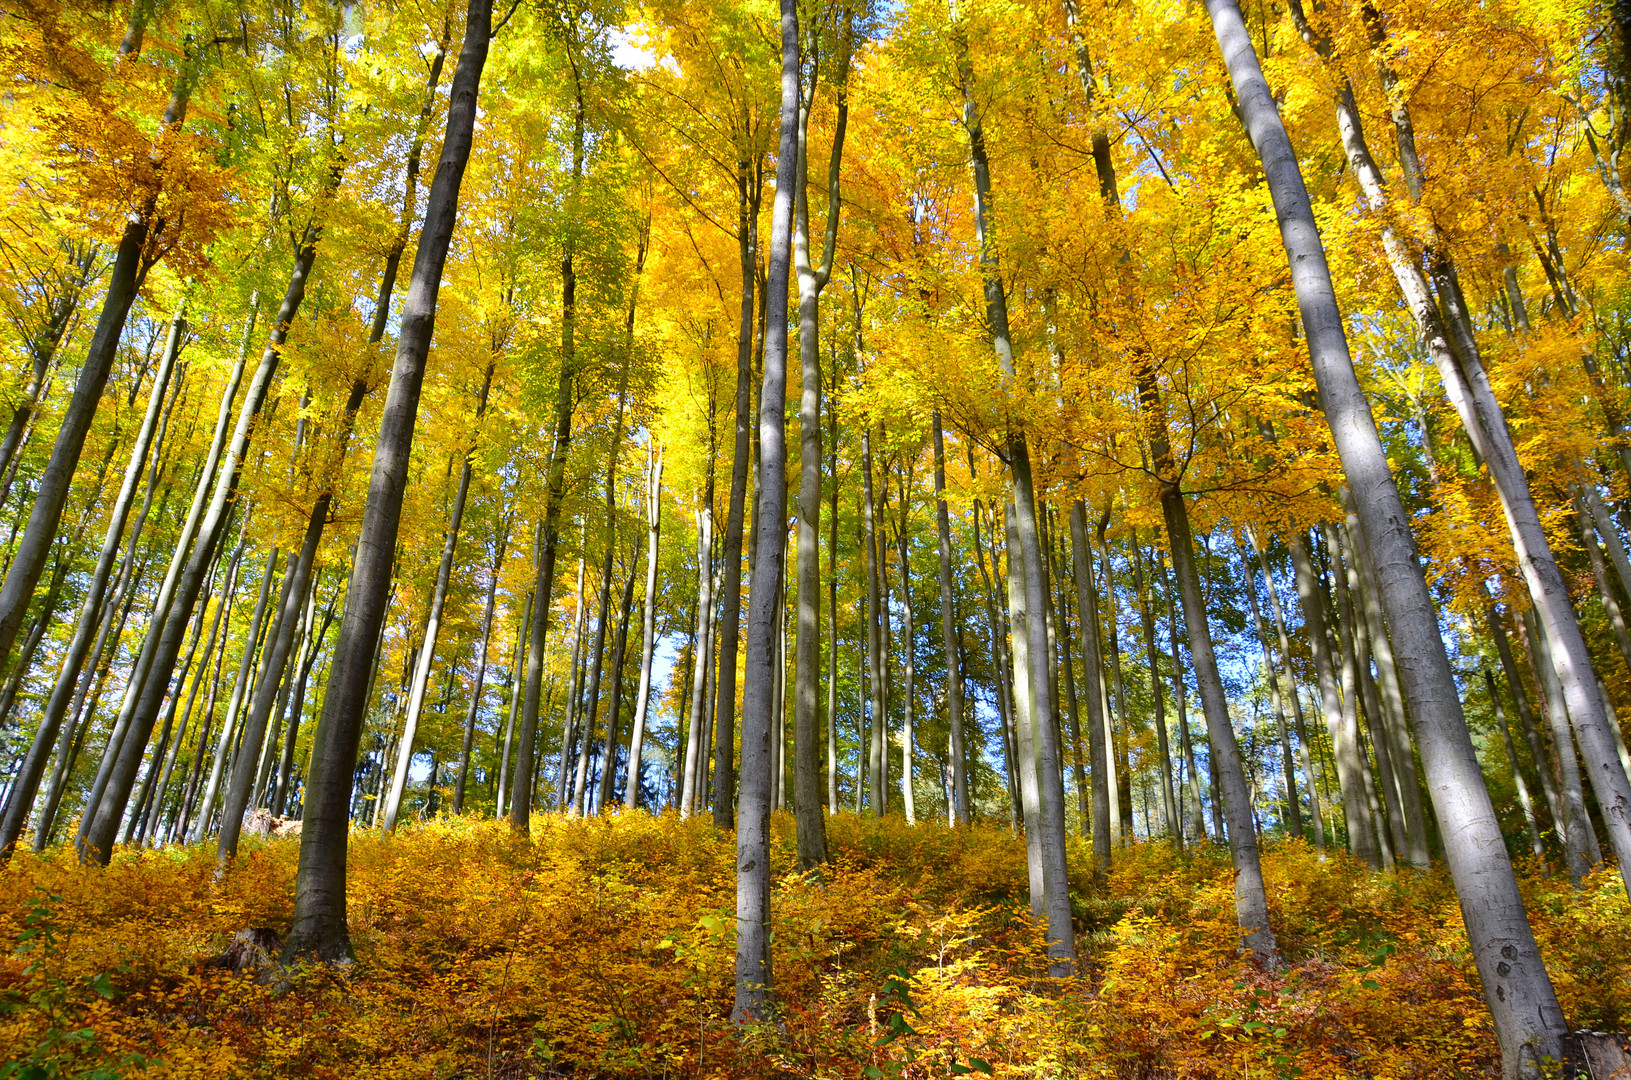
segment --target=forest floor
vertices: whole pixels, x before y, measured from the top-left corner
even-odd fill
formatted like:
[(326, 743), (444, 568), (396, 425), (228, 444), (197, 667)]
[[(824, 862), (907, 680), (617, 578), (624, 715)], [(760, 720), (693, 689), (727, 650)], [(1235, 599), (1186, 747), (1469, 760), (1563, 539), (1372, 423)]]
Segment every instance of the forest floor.
[[(1443, 872), (1372, 874), (1340, 856), (1322, 860), (1303, 843), (1266, 843), (1263, 862), (1286, 969), (1268, 974), (1237, 954), (1228, 853), (1211, 847), (1184, 856), (1153, 842), (1120, 852), (1107, 882), (1091, 883), (1084, 849), (1070, 852), (1083, 973), (1074, 981), (1050, 981), (1028, 909), (1024, 843), (999, 826), (959, 830), (839, 815), (828, 823), (833, 863), (819, 879), (795, 875), (792, 818), (775, 820), (774, 972), (784, 1017), (781, 1031), (732, 1028), (733, 840), (704, 821), (631, 814), (581, 821), (536, 817), (532, 845), (512, 842), (506, 825), (453, 819), (352, 838), (349, 914), (357, 961), (350, 969), (297, 971), (279, 988), (209, 965), (241, 927), (287, 928), (299, 839), (249, 840), (233, 869), (217, 882), (213, 846), (117, 855), (108, 869), (80, 869), (70, 851), (16, 856), (0, 874), (0, 1052), (0, 1077), (417, 1077), (940, 1077), (986, 1073), (1017, 1077), (1495, 1077), (1498, 1058), (1453, 894)], [(1631, 1018), (1631, 913), (1615, 872), (1599, 874), (1579, 893), (1526, 867), (1522, 881), (1535, 929), (1569, 1019), (1576, 1027), (1619, 1028)]]

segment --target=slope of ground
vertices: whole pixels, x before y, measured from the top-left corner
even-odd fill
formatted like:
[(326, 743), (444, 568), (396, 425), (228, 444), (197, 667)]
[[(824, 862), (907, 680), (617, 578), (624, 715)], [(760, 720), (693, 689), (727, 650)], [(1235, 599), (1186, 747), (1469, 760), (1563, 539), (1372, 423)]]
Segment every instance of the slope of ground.
[[(1268, 844), (1263, 861), (1286, 970), (1267, 974), (1236, 954), (1227, 852), (1210, 848), (1182, 856), (1157, 843), (1124, 850), (1106, 882), (1092, 882), (1083, 849), (1071, 851), (1083, 974), (1071, 982), (1048, 980), (1027, 903), (1024, 842), (1000, 827), (949, 828), (837, 816), (829, 824), (834, 863), (819, 879), (795, 875), (792, 819), (776, 820), (775, 975), (785, 1015), (781, 1032), (732, 1029), (733, 841), (704, 821), (630, 814), (594, 820), (536, 819), (533, 844), (515, 844), (504, 825), (453, 819), (352, 839), (350, 917), (357, 962), (347, 970), (296, 971), (278, 988), (209, 965), (241, 927), (287, 927), (299, 840), (252, 843), (218, 881), (211, 846), (117, 855), (107, 870), (82, 870), (67, 852), (16, 856), (0, 877), (0, 1046), (11, 1049), (0, 1077), (418, 1077), (943, 1077), (949, 1075), (1175, 1077), (1463, 1077), (1496, 1075), (1496, 1054), (1453, 895), (1442, 873), (1373, 875), (1339, 856), (1322, 861), (1303, 843)], [(1622, 1027), (1631, 1014), (1631, 915), (1615, 874), (1598, 874), (1583, 892), (1528, 872), (1524, 890), (1564, 1007), (1575, 1026)]]

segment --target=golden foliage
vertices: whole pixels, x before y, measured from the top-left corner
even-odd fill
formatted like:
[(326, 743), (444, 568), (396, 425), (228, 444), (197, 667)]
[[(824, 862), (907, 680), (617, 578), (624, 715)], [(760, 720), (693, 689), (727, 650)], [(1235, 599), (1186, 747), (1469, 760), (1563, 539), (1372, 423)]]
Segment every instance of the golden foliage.
[[(298, 839), (250, 844), (219, 881), (211, 848), (120, 855), (107, 871), (80, 869), (68, 853), (16, 857), (0, 879), (0, 1042), (63, 1076), (351, 1076), (364, 1061), (375, 1076), (945, 1076), (952, 1062), (1003, 1076), (1371, 1076), (1493, 1076), (1496, 1056), (1453, 893), (1444, 874), (1378, 875), (1340, 855), (1323, 862), (1303, 843), (1270, 845), (1263, 861), (1287, 970), (1266, 974), (1238, 955), (1227, 853), (1144, 844), (1121, 851), (1106, 884), (1091, 884), (1081, 848), (1071, 854), (1084, 975), (1064, 984), (1045, 977), (1045, 956), (1025, 900), (1024, 842), (1001, 829), (868, 822), (843, 813), (828, 821), (834, 863), (817, 877), (795, 875), (792, 819), (776, 818), (775, 967), (785, 1026), (781, 1033), (731, 1027), (734, 843), (706, 821), (632, 813), (585, 821), (538, 819), (532, 844), (515, 843), (503, 825), (444, 819), (387, 838), (358, 832), (350, 845), (350, 925), (358, 962), (348, 970), (295, 970), (282, 990), (206, 965), (239, 927), (287, 925)], [(1526, 901), (1566, 1011), (1578, 1025), (1617, 1026), (1631, 1013), (1631, 911), (1611, 872), (1577, 894), (1564, 883), (1525, 877)]]

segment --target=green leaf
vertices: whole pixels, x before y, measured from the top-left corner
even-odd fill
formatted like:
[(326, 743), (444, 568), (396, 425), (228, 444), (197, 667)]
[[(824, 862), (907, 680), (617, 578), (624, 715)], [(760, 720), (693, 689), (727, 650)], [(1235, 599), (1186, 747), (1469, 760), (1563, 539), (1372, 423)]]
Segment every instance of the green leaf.
[(983, 1059), (976, 1057), (970, 1057), (970, 1064), (974, 1070), (978, 1071), (986, 1075), (994, 1075), (993, 1069), (991, 1065)]
[(90, 988), (105, 999), (111, 1000), (115, 995), (115, 991), (109, 979), (108, 973), (103, 972), (88, 981)]
[(966, 1075), (976, 1071), (971, 1068), (953, 1061), (949, 1066), (949, 1070), (952, 1075)]
[(1366, 979), (1361, 984), (1362, 987), (1369, 990), (1376, 990), (1380, 989), (1379, 983), (1375, 980), (1371, 979)]
[(880, 1080), (886, 1075), (878, 1067), (870, 1065), (863, 1070), (863, 1075), (871, 1080)]

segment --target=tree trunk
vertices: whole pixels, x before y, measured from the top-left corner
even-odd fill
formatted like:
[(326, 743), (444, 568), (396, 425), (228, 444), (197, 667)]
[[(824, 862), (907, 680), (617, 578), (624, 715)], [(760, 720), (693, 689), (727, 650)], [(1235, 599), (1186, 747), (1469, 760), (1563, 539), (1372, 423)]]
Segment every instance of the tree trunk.
[(797, 594), (794, 721), (795, 794), (800, 867), (806, 870), (827, 861), (825, 825), (821, 807), (819, 749), (820, 590), (819, 541), (823, 436), (821, 429), (822, 388), (819, 355), (819, 299), (831, 275), (840, 215), (840, 169), (848, 109), (847, 92), (849, 42), (840, 43), (839, 75), (836, 87), (837, 117), (828, 168), (828, 202), (820, 267), (811, 266), (808, 197), (808, 125), (820, 67), (811, 71), (808, 90), (799, 100), (793, 235), (793, 266), (798, 285), (801, 380), (800, 421), (800, 484), (797, 503)]
[(1083, 689), (1086, 702), (1090, 767), (1093, 858), (1096, 870), (1101, 873), (1107, 869), (1112, 857), (1112, 833), (1110, 819), (1111, 794), (1108, 749), (1105, 738), (1102, 663), (1098, 631), (1100, 620), (1092, 577), (1091, 560), (1084, 504), (1079, 499), (1072, 502), (1070, 513), (1073, 576), (1077, 601), (1078, 621), (1084, 665)]
[(867, 607), (867, 660), (871, 689), (871, 722), (867, 750), (867, 769), (869, 781), (868, 808), (875, 818), (887, 811), (887, 793), (885, 785), (887, 748), (887, 716), (883, 670), (883, 639), (887, 624), (880, 628), (880, 619), (887, 620), (882, 601), (882, 569), (880, 565), (881, 546), (877, 537), (871, 444), (871, 425), (863, 428), (861, 439), (863, 484), (864, 555), (868, 580)]
[[(1148, 660), (1159, 757), (1163, 822), (1168, 833), (1181, 851), (1183, 842), (1180, 828), (1177, 793), (1174, 785), (1172, 760), (1159, 665), (1159, 652), (1156, 642), (1153, 603), (1147, 590), (1142, 566), (1143, 554), (1134, 533), (1129, 542), (1135, 593), (1137, 598)], [(1294, 800), (1296, 788), (1288, 786)]]
[[(1269, 967), (1280, 967), (1280, 958), (1270, 922), (1250, 798), (1238, 746), (1230, 720), (1225, 692), (1217, 667), (1194, 555), (1185, 497), (1176, 482), (1162, 482), (1161, 500), (1176, 581), (1185, 621), (1198, 688), (1207, 725), (1210, 756), (1216, 770), (1218, 787), (1214, 789), (1214, 800), (1221, 797), (1235, 877), (1236, 917), (1246, 945)], [(1165, 420), (1163, 416), (1152, 454), (1164, 474), (1171, 468), (1171, 455), (1166, 449)]]
[(611, 607), (611, 578), (613, 573), (616, 539), (615, 513), (610, 504), (613, 476), (608, 470), (608, 522), (606, 552), (601, 569), (597, 625), (588, 655), (586, 711), (578, 742), (578, 757), (574, 774), (569, 816), (584, 816), (591, 752), (598, 716), (606, 638), (609, 623), (613, 615)]
[(723, 553), (722, 599), (716, 623), (710, 614), (710, 627), (717, 626), (717, 669), (713, 715), (714, 743), (714, 821), (721, 830), (735, 829), (735, 750), (737, 657), (741, 622), (741, 572), (747, 479), (750, 463), (753, 419), (752, 390), (758, 251), (758, 219), (762, 196), (762, 168), (759, 160), (748, 160), (745, 152), (738, 164), (738, 238), (741, 281), (735, 397), (735, 422), (731, 479)]
[[(781, 74), (780, 138), (765, 291), (765, 329), (763, 375), (759, 406), (759, 460), (756, 480), (755, 555), (752, 568), (743, 687), (742, 752), (737, 830), (736, 989), (731, 1019), (738, 1023), (770, 1020), (774, 1001), (770, 946), (770, 898), (769, 827), (772, 751), (770, 743), (778, 608), (783, 604), (781, 583), (785, 581), (786, 501), (784, 422), (787, 348), (787, 307), (793, 203), (797, 178), (800, 49), (797, 0), (780, 0)], [(716, 782), (716, 807), (729, 803), (730, 787)], [(724, 717), (719, 719), (720, 746), (729, 746)], [(726, 574), (736, 576), (740, 568), (727, 557)]]
[(642, 609), (642, 643), (640, 680), (634, 707), (624, 804), (631, 809), (639, 807), (641, 762), (651, 687), (651, 673), (655, 641), (655, 621), (658, 562), (660, 546), (662, 473), (663, 467), (661, 446), (656, 446), (649, 455), (646, 482), (646, 509), (648, 532), (646, 578)]
[(908, 468), (902, 473), (900, 519), (897, 535), (899, 549), (903, 619), (904, 698), (902, 742), (903, 752), (902, 780), (903, 806), (908, 826), (916, 823), (916, 811), (913, 784), (915, 774), (914, 709), (915, 687), (915, 627), (911, 591), (909, 547), (907, 533), (909, 509), (908, 487), (910, 473)]
[(1347, 517), (1348, 541), (1357, 575), (1356, 597), (1377, 671), (1383, 706), (1380, 714), (1400, 800), (1405, 840), (1401, 853), (1409, 865), (1425, 868), (1431, 859), (1418, 774), (1394, 658), (1377, 593), (1376, 583), (1363, 546), (1359, 541), (1360, 529), (1356, 516), (1350, 513)]
[[(998, 680), (996, 690), (1004, 760), (1004, 775), (1009, 799), (1011, 826), (1017, 830), (1020, 810), (1017, 777), (1016, 756), (1011, 741), (1011, 733), (1016, 729), (1013, 717), (1016, 705), (1011, 696), (1012, 683), (1008, 663), (1008, 650), (1003, 647), (1004, 625), (997, 603), (992, 578), (985, 565), (980, 518), (980, 503), (977, 498), (973, 504), (973, 530), (975, 541), (976, 562), (981, 575), (988, 623), (991, 630), (990, 654), (996, 659)], [(996, 554), (993, 549), (993, 570), (1000, 574), (995, 568)], [(971, 474), (973, 461), (970, 456)]]
[[(1280, 739), (1287, 808), (1285, 821), (1290, 836), (1302, 836), (1304, 831), (1301, 818), (1300, 801), (1295, 778), (1294, 761), (1280, 679), (1280, 670), (1262, 618), (1257, 592), (1254, 573), (1249, 565), (1242, 565), (1245, 571), (1248, 601), (1262, 654), (1264, 676), (1269, 685), (1272, 704)], [(1290, 691), (1295, 694), (1294, 683)]]
[[(832, 482), (829, 520), (828, 599), (827, 730), (827, 786), (829, 815), (839, 811), (837, 718), (838, 714), (838, 653), (839, 643), (837, 598), (838, 580), (838, 506), (839, 488), (837, 466), (837, 417), (833, 399), (828, 396), (828, 426), (831, 437), (828, 443), (830, 450), (828, 472)], [(833, 350), (833, 385), (837, 383), (837, 352)], [(857, 792), (860, 785), (857, 777)]]
[[(1067, 976), (1075, 970), (1076, 950), (1065, 861), (1065, 796), (1049, 674), (1041, 541), (1037, 527), (1037, 501), (1031, 478), (1031, 450), (1022, 431), (1005, 432), (1023, 577), (1028, 612), (1029, 676), (1032, 699), (1031, 719), (1036, 739), (1036, 782), (1039, 789), (1039, 817), (1025, 826), (1042, 834), (1039, 849), (1044, 880), (1050, 975)], [(969, 155), (974, 171), (975, 239), (979, 245), (987, 323), (1005, 386), (1016, 382), (1013, 346), (1008, 329), (1008, 302), (992, 229), (992, 175), (979, 114), (974, 103), (974, 73), (960, 25), (957, 33), (957, 73), (962, 93), (962, 124), (969, 140)]]
[(1509, 729), (1506, 715), (1493, 672), (1486, 668), (1484, 672), (1486, 684), (1513, 777), (1517, 797), (1522, 811), (1529, 836), (1532, 853), (1544, 868), (1545, 853), (1539, 828), (1527, 784), (1524, 778)]
[(1531, 1070), (1541, 1058), (1561, 1059), (1566, 1025), (1526, 917), (1495, 814), (1485, 790), (1408, 523), (1371, 413), (1354, 371), (1323, 248), (1294, 151), (1267, 86), (1236, 0), (1208, 0), (1208, 9), (1250, 140), (1261, 158), (1287, 252), (1322, 407), (1352, 492), (1394, 643), (1405, 696), (1412, 715), (1450, 869), (1458, 891), (1469, 938), (1502, 1049), (1504, 1071), (1510, 1078)]
[[(441, 621), (472, 477), (474, 445), (465, 452), (422, 641), (410, 688), (404, 729), (389, 794), (384, 805), (384, 831), (394, 831), (411, 762), (427, 684), (434, 660)], [(495, 367), (489, 362), (478, 398), (474, 422), (478, 428), (484, 415)], [(275, 661), (281, 666), (283, 658), (278, 656)]]
[(713, 546), (711, 498), (705, 500), (696, 515), (698, 539), (697, 629), (692, 661), (692, 682), (686, 744), (679, 802), (680, 816), (687, 817), (701, 807), (698, 792), (700, 773), (705, 766), (699, 763), (699, 758), (705, 757), (706, 677), (712, 656), (713, 612), (711, 555)]
[[(530, 626), (533, 597), (529, 594), (524, 603), (521, 618), (517, 626), (517, 637), (509, 677), (509, 706), (500, 755), (499, 769), (495, 789), (495, 817), (501, 821), (506, 815), (506, 797), (511, 775), (511, 762), (516, 718), (522, 693), (524, 655)], [(536, 557), (538, 536), (536, 533), (534, 552)]]
[(1032, 917), (1043, 918), (1046, 911), (1046, 886), (1040, 849), (1042, 830), (1039, 826), (1040, 794), (1036, 780), (1035, 734), (1037, 705), (1030, 677), (1030, 613), (1024, 584), (1015, 511), (1010, 501), (1004, 508), (1006, 579), (1012, 661), (1012, 697), (1015, 703), (1015, 779), (1025, 831)]
[[(371, 680), (372, 661), (384, 619), (410, 451), (440, 284), (455, 220), (459, 191), (471, 148), (480, 75), (487, 56), (492, 0), (470, 0), (465, 38), (452, 86), (446, 136), (432, 185), (408, 294), (403, 308), (396, 358), (375, 453), (350, 590), (314, 741), (304, 803), (300, 866), (297, 873), (294, 917), (283, 955), (332, 960), (350, 956), (345, 892), (349, 797)], [(538, 604), (547, 608), (547, 589)]]
[(1274, 621), (1283, 669), (1275, 678), (1283, 677), (1286, 691), (1290, 697), (1293, 718), (1304, 775), (1310, 787), (1310, 808), (1316, 846), (1323, 858), (1326, 841), (1323, 805), (1316, 762), (1310, 751), (1309, 739), (1304, 722), (1300, 696), (1290, 662), (1291, 648), (1277, 589), (1270, 573), (1264, 551), (1253, 531), (1247, 529), (1247, 537), (1253, 548), (1264, 580), (1267, 599)]
[(948, 752), (950, 772), (951, 816), (954, 824), (968, 825), (972, 823), (963, 728), (963, 676), (961, 664), (961, 641), (958, 628), (954, 594), (949, 512), (945, 496), (946, 488), (944, 438), (939, 410), (935, 409), (932, 416), (939, 567), (939, 586), (943, 645), (946, 656), (948, 716)]
[(474, 736), (484, 688), (494, 618), (497, 584), (507, 546), (509, 533), (509, 519), (507, 518), (497, 541), (493, 564), (490, 569), (488, 590), (481, 624), (482, 628), (475, 666), (475, 678), (465, 722), (453, 806), (453, 814), (462, 814), (470, 772)]

